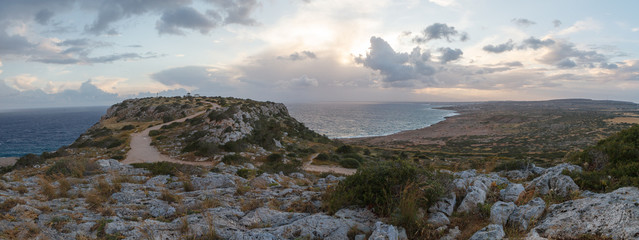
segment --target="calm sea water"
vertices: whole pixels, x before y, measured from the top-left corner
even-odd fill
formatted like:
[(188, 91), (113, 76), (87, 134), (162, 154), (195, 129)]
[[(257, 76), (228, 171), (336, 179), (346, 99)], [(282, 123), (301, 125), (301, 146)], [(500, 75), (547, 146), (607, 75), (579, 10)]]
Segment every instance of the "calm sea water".
[(290, 115), (302, 122), (309, 128), (327, 136), (331, 138), (345, 138), (388, 135), (402, 131), (423, 128), (444, 120), (446, 117), (456, 115), (454, 111), (449, 110), (433, 109), (442, 106), (425, 103), (314, 103), (310, 104), (286, 104), (289, 110)]
[(21, 156), (30, 153), (34, 153), (39, 154), (45, 151), (53, 151), (64, 145), (69, 145), (90, 127), (99, 121), (100, 117), (106, 112), (107, 107), (82, 107), (80, 108), (65, 108), (43, 109), (15, 110), (0, 112), (0, 157)]

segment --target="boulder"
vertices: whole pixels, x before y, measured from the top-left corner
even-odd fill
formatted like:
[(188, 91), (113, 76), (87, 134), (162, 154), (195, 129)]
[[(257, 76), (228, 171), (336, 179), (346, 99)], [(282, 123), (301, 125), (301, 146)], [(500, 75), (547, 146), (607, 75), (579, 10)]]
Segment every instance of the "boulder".
[(387, 224), (385, 224), (381, 222), (376, 222), (375, 227), (373, 232), (369, 238), (369, 240), (400, 240), (407, 239), (407, 237), (405, 231), (398, 230), (395, 226)]
[(439, 201), (432, 205), (428, 210), (429, 213), (434, 213), (439, 212), (443, 213), (447, 216), (451, 216), (453, 212), (455, 204), (456, 204), (456, 195), (452, 192), (446, 196), (439, 199)]
[(192, 183), (196, 191), (197, 190), (205, 190), (210, 189), (223, 188), (236, 187), (235, 182), (230, 176), (230, 175), (214, 173), (210, 171), (206, 176), (202, 177), (192, 177)]
[(512, 214), (516, 207), (516, 205), (512, 202), (507, 202), (497, 201), (499, 202), (494, 203), (492, 207), (491, 208), (490, 217), (491, 223), (496, 224), (502, 225), (502, 226), (506, 224), (508, 220), (510, 215)]
[(532, 180), (527, 187), (527, 189), (534, 188), (541, 194), (548, 194), (552, 190), (556, 193), (563, 197), (565, 197), (569, 195), (571, 191), (578, 190), (578, 187), (570, 177), (561, 174), (564, 170), (581, 172), (581, 167), (575, 165), (567, 164), (561, 164), (554, 167), (544, 170), (542, 175)]
[(450, 224), (450, 220), (448, 218), (444, 213), (440, 212), (437, 212), (429, 214), (429, 218), (428, 218), (427, 222), (435, 227), (438, 227)]
[(513, 183), (509, 183), (505, 189), (500, 190), (500, 198), (502, 201), (509, 202), (514, 202), (518, 199), (520, 194), (525, 190), (522, 184)]
[(544, 238), (555, 239), (575, 239), (583, 235), (596, 234), (615, 239), (639, 239), (639, 190), (635, 187), (624, 187), (609, 193), (601, 194), (583, 194), (587, 197), (549, 206), (547, 215), (542, 219), (539, 222), (529, 235), (537, 235)]
[(459, 226), (455, 226), (455, 228), (449, 229), (448, 233), (439, 239), (442, 240), (456, 240), (457, 238), (461, 233), (461, 232), (458, 227)]
[(475, 185), (471, 186), (471, 187), (459, 206), (457, 210), (459, 212), (467, 212), (472, 210), (476, 208), (477, 204), (482, 203), (484, 203), (486, 199), (486, 193), (482, 188)]
[(166, 218), (172, 215), (176, 212), (176, 209), (165, 202), (157, 199), (154, 199), (148, 202), (149, 206), (149, 213), (154, 217), (164, 217)]
[(283, 212), (262, 207), (254, 210), (245, 215), (240, 221), (241, 224), (248, 227), (252, 227), (267, 226), (276, 227), (288, 224), (309, 215), (308, 213), (295, 213)]
[(530, 223), (536, 221), (543, 214), (546, 204), (541, 198), (538, 197), (533, 199), (525, 205), (520, 206), (515, 209), (508, 219), (508, 223), (517, 228), (521, 230), (527, 230), (530, 225)]
[(505, 233), (503, 229), (502, 225), (496, 224), (490, 224), (473, 234), (469, 239), (470, 240), (491, 240), (502, 239), (505, 237)]

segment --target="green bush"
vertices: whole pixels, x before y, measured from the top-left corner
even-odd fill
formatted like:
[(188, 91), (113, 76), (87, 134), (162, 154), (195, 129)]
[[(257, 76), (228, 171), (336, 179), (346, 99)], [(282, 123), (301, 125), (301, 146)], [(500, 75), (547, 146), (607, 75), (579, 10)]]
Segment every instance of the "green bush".
[(340, 165), (345, 168), (357, 168), (360, 166), (360, 162), (355, 159), (351, 158), (346, 158), (340, 161)]
[(582, 151), (570, 154), (567, 158), (573, 163), (581, 165), (585, 170), (581, 172), (566, 172), (567, 175), (571, 176), (576, 183), (583, 189), (600, 192), (607, 192), (612, 191), (620, 187), (629, 186), (639, 187), (639, 125), (635, 125), (598, 142), (595, 146), (588, 147)]
[(131, 125), (127, 125), (123, 126), (120, 130), (124, 131), (131, 130), (135, 129), (135, 126)]
[(182, 125), (182, 123), (176, 122), (166, 125), (162, 126), (161, 129), (172, 129), (178, 127)]
[(234, 154), (232, 155), (225, 155), (222, 160), (223, 163), (228, 164), (234, 165), (246, 163), (248, 159), (238, 154)]
[(163, 132), (159, 130), (150, 130), (148, 135), (152, 137), (155, 136), (162, 134)]
[(365, 166), (361, 168), (353, 175), (349, 176), (338, 184), (335, 188), (326, 192), (323, 197), (323, 208), (331, 214), (342, 208), (352, 205), (371, 208), (377, 214), (383, 217), (387, 217), (399, 207), (401, 191), (410, 185), (414, 184), (419, 190), (419, 195), (415, 200), (426, 209), (444, 193), (446, 181), (436, 174), (419, 168), (412, 163), (405, 161), (386, 161), (378, 164)]
[(259, 171), (255, 170), (243, 168), (244, 169), (241, 169), (237, 170), (236, 174), (241, 177), (246, 179), (250, 179), (255, 177), (256, 175), (257, 177), (258, 172)]
[(274, 163), (281, 162), (284, 156), (278, 153), (272, 153), (274, 154), (270, 154), (266, 159), (267, 163)]
[(343, 155), (344, 158), (349, 158), (357, 160), (360, 164), (361, 163), (364, 161), (364, 158), (360, 155), (356, 153), (348, 153)]
[(342, 154), (353, 153), (355, 152), (354, 148), (352, 146), (348, 145), (344, 145), (338, 148), (337, 147), (336, 153)]
[(14, 165), (14, 167), (19, 168), (26, 167), (30, 167), (35, 165), (44, 163), (45, 159), (35, 154), (28, 154), (19, 158)]
[(298, 160), (291, 160), (287, 163), (283, 163), (282, 161), (266, 162), (260, 166), (260, 170), (264, 172), (273, 173), (277, 173), (282, 172), (285, 174), (289, 174), (295, 172), (300, 172), (301, 170), (302, 162)]
[(329, 160), (329, 155), (325, 153), (320, 153), (320, 155), (319, 153), (315, 159), (325, 161)]
[(143, 168), (151, 172), (151, 174), (155, 176), (158, 175), (167, 175), (176, 176), (181, 174), (192, 175), (200, 175), (204, 173), (203, 169), (197, 166), (167, 162), (156, 162), (152, 163), (136, 163), (130, 164), (136, 168)]

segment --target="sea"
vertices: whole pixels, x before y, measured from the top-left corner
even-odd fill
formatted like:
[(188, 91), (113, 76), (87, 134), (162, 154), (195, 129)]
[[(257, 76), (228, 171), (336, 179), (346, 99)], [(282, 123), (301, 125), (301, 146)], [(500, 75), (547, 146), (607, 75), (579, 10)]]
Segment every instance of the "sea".
[[(308, 103), (286, 104), (291, 116), (302, 122), (311, 129), (332, 138), (346, 138), (388, 135), (402, 131), (423, 128), (444, 120), (450, 116), (456, 115), (455, 111), (438, 109), (444, 105), (425, 103), (375, 103), (369, 102), (361, 103), (349, 102), (332, 103)], [(101, 116), (105, 113), (108, 107), (88, 107), (10, 110), (0, 111), (0, 157), (17, 157), (32, 153), (38, 154), (45, 152), (54, 151), (63, 146), (69, 145), (90, 127), (99, 121)]]
[(34, 109), (14, 110), (6, 110), (0, 111), (0, 157), (16, 157), (32, 153), (38, 154), (45, 152), (54, 151), (61, 147), (72, 143), (83, 133), (90, 127), (99, 121), (101, 116), (105, 114), (108, 107), (103, 106), (101, 107), (85, 107), (63, 108)]
[(447, 117), (457, 115), (456, 111), (441, 109), (437, 107), (445, 107), (446, 105), (431, 103), (387, 103), (365, 102), (329, 102), (325, 103), (285, 104), (289, 110), (289, 114), (304, 124), (311, 129), (330, 138), (348, 138), (378, 136), (384, 136), (408, 130), (418, 129), (430, 126), (444, 120)]

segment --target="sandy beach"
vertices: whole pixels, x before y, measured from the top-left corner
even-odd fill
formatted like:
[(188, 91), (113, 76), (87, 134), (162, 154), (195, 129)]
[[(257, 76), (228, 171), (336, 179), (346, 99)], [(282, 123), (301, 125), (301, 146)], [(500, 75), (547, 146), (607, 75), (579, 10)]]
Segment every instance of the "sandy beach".
[(0, 157), (0, 167), (3, 167), (10, 166), (14, 165), (18, 158), (16, 157)]

